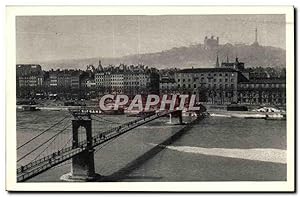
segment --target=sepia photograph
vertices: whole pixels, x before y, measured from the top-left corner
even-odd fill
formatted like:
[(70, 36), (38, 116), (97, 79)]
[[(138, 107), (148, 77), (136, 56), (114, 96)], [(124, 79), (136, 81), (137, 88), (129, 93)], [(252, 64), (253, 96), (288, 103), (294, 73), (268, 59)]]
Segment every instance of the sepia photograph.
[(7, 29), (9, 33), (7, 71), (6, 137), (7, 163), (7, 189), (13, 191), (202, 191), (294, 191), (294, 132), (294, 10), (293, 6), (229, 7), (224, 6), (206, 7), (146, 6), (118, 7), (108, 6), (82, 7), (42, 6), (32, 7), (12, 6), (7, 8)]

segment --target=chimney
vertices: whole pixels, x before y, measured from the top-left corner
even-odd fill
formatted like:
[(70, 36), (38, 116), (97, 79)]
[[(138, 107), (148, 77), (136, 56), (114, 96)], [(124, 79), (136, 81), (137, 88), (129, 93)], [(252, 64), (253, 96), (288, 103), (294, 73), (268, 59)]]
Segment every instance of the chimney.
[(236, 59), (236, 63), (239, 63), (238, 58), (237, 56)]
[(255, 43), (257, 43), (258, 42), (257, 37), (257, 27), (255, 30)]
[(217, 54), (216, 67), (217, 68), (219, 68), (219, 61), (218, 54)]

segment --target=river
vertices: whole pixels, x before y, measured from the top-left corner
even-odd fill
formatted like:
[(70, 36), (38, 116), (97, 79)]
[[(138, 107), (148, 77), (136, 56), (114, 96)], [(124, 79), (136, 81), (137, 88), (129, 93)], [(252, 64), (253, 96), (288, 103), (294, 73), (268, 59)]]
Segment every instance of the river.
[[(95, 166), (96, 172), (102, 175), (108, 181), (223, 181), (246, 180), (250, 181), (277, 180), (286, 180), (286, 121), (269, 121), (261, 119), (250, 119), (215, 117), (208, 117), (198, 123), (172, 143), (165, 146), (155, 147), (174, 134), (184, 126), (169, 124), (169, 118), (162, 118), (131, 131), (103, 147), (97, 147), (95, 153)], [(71, 115), (65, 111), (38, 111), (36, 112), (17, 112), (17, 141), (18, 147), (22, 144), (51, 126), (56, 122), (61, 121), (59, 125), (50, 130), (40, 137), (17, 151), (19, 159), (20, 158), (60, 130), (67, 127), (56, 143), (50, 144), (48, 149), (41, 154), (43, 147), (20, 161), (21, 165), (37, 157), (51, 153), (51, 149), (66, 146), (66, 141), (71, 135)], [(93, 122), (94, 133), (116, 126), (121, 123), (135, 119), (136, 118), (123, 115), (115, 116), (99, 116), (94, 118), (98, 120)], [(60, 181), (60, 176), (70, 171), (70, 162), (66, 162), (29, 180), (42, 182), (55, 181)], [(178, 121), (174, 118), (173, 122)]]

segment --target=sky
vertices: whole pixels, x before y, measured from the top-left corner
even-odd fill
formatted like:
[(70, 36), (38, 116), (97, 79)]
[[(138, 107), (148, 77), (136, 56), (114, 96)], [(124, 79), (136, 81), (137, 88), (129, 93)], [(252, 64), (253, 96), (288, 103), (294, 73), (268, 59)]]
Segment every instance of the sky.
[(241, 43), (250, 44), (254, 42), (255, 36), (254, 32), (256, 27), (258, 30), (258, 41), (261, 45), (279, 47), (285, 49), (285, 15), (191, 15), (171, 16), (163, 15), (161, 16), (18, 16), (16, 19), (16, 41), (17, 63), (31, 63), (55, 60), (68, 59), (77, 59), (95, 57), (119, 57), (127, 55), (157, 52), (170, 49), (174, 47), (188, 46), (194, 44), (203, 43), (204, 37), (213, 35), (218, 36), (221, 44), (232, 43)]

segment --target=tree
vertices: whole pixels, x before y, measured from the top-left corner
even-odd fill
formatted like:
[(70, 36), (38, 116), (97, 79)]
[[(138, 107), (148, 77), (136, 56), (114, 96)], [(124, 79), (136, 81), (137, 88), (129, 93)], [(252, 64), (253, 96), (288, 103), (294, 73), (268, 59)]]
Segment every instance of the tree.
[(199, 101), (202, 102), (208, 102), (208, 95), (209, 89), (203, 86), (199, 87), (198, 86), (199, 97)]

